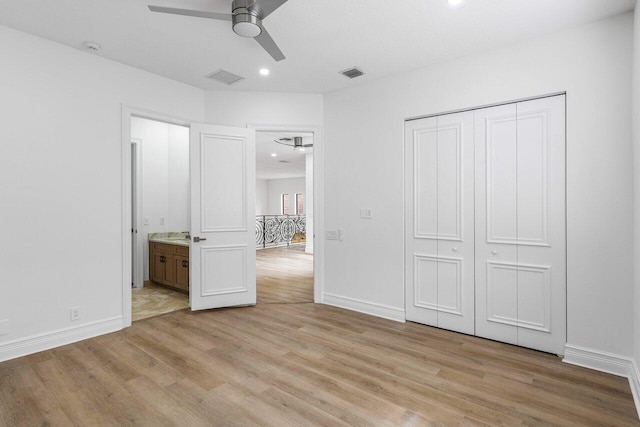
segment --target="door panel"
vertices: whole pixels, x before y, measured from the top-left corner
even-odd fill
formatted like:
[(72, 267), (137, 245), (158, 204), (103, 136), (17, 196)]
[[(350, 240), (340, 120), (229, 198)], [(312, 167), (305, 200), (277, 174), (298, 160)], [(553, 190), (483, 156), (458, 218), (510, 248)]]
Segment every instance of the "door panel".
[(476, 255), (476, 335), (562, 355), (566, 339), (565, 158), (564, 116), (564, 95), (480, 110), (476, 111)]
[(405, 211), (407, 228), (405, 237), (407, 258), (406, 273), (406, 301), (407, 319), (418, 322), (467, 333), (473, 333), (473, 203), (473, 113), (467, 112), (434, 118), (423, 119), (406, 123), (405, 157), (406, 181)]
[(255, 135), (253, 130), (247, 129), (198, 124), (191, 127), (190, 144), (192, 221), (191, 230), (190, 275), (191, 286), (190, 299), (192, 310), (229, 306), (256, 304), (255, 264), (255, 234), (253, 223), (249, 224), (249, 218), (253, 218), (255, 198)]
[(474, 117), (475, 125), (476, 158), (475, 175), (476, 200), (475, 223), (476, 335), (517, 345), (517, 269), (517, 248), (513, 244), (517, 238), (517, 209), (516, 196), (517, 188), (516, 161), (517, 157), (516, 144), (517, 133), (515, 104), (501, 106), (477, 110)]

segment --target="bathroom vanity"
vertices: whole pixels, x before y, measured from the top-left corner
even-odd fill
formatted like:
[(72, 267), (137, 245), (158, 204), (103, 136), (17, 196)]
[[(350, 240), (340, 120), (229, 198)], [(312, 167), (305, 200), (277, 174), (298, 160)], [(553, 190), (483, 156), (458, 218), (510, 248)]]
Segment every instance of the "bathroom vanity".
[(189, 241), (187, 233), (153, 233), (149, 235), (149, 280), (156, 284), (168, 287), (181, 292), (189, 293)]

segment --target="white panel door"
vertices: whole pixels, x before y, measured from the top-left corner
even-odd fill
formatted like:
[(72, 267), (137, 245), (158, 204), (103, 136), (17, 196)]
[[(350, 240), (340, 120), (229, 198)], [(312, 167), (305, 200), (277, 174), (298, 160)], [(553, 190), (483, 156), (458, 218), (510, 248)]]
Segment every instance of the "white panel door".
[(229, 306), (256, 304), (254, 205), (255, 201), (255, 133), (253, 129), (237, 128), (199, 124), (195, 124), (191, 126), (190, 139), (191, 233), (192, 240), (190, 251), (190, 302), (192, 310), (198, 310)]
[(407, 122), (405, 130), (405, 244), (406, 316), (408, 320), (470, 334), (474, 334), (474, 295), (473, 234), (474, 190), (473, 112), (465, 112)]
[(566, 339), (565, 147), (564, 116), (564, 96), (557, 96), (476, 111), (476, 335), (562, 355)]

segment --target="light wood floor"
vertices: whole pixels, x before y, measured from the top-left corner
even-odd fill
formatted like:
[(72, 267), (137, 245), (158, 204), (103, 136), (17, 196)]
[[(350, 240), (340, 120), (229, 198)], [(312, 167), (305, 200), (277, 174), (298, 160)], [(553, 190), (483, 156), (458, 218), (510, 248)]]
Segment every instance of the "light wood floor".
[(313, 302), (313, 255), (305, 253), (303, 244), (295, 246), (263, 249), (256, 251), (256, 263), (257, 303), (290, 303)]
[(626, 379), (561, 363), (555, 356), (411, 323), (403, 324), (323, 305), (307, 304), (263, 304), (252, 307), (192, 312), (184, 310), (140, 321), (125, 330), (0, 364), (0, 426), (97, 426), (101, 425), (196, 426), (227, 425), (250, 426), (353, 425), (368, 426), (391, 425), (510, 425), (639, 425)]

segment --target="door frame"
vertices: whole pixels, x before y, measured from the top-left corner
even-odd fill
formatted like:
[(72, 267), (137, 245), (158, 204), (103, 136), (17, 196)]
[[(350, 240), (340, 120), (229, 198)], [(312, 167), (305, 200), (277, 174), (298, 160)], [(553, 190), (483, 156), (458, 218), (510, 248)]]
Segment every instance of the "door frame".
[(131, 151), (131, 117), (137, 117), (185, 127), (191, 129), (191, 124), (200, 122), (196, 120), (191, 120), (128, 105), (121, 103), (121, 167), (122, 185), (121, 189), (122, 197), (121, 229), (122, 235), (122, 328), (130, 327), (132, 323), (132, 290), (131, 286), (132, 266), (132, 240), (131, 236), (132, 220), (132, 184)]
[(131, 163), (132, 171), (132, 210), (131, 214), (132, 220), (132, 229), (132, 238), (134, 241), (132, 245), (133, 254), (132, 255), (132, 266), (133, 288), (142, 288), (144, 280), (143, 242), (139, 233), (142, 222), (142, 211), (141, 213), (142, 203), (141, 191), (142, 185), (142, 173), (141, 169), (142, 161), (142, 146), (143, 140), (139, 138), (131, 138), (131, 144), (132, 152), (135, 152), (135, 177), (133, 174), (133, 158)]
[(313, 133), (313, 217), (313, 229), (314, 235), (313, 240), (314, 296), (314, 303), (323, 303), (324, 287), (324, 239), (322, 238), (324, 235), (324, 155), (322, 133), (322, 127), (318, 125), (280, 124), (248, 123), (246, 127), (253, 129), (257, 132), (265, 131), (272, 132), (302, 132)]

